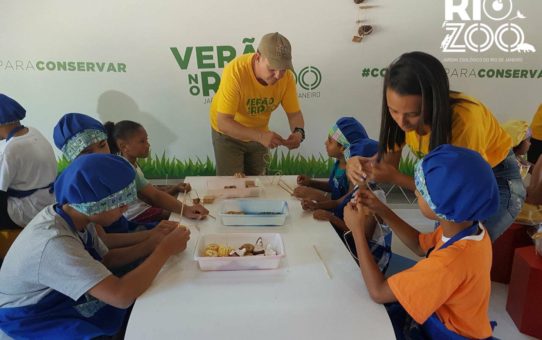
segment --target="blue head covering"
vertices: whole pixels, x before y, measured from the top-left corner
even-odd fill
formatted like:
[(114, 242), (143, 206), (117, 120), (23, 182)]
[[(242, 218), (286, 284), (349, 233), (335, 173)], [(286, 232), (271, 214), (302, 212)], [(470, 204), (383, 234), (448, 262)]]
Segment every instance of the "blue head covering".
[(431, 209), (442, 219), (454, 222), (473, 221), (483, 221), (496, 213), (499, 205), (499, 191), (494, 174), (489, 164), (476, 152), (465, 148), (444, 144), (433, 150), (417, 163), (415, 170), (415, 185)]
[(114, 209), (130, 203), (136, 199), (137, 195), (135, 183), (135, 172), (132, 166), (125, 160), (119, 156), (108, 154), (88, 154), (77, 158), (65, 169), (55, 182), (54, 191), (58, 205), (68, 204), (76, 210), (86, 215), (93, 215)]
[(103, 124), (97, 120), (89, 116), (78, 113), (68, 113), (63, 116), (55, 126), (53, 134), (53, 138), (56, 146), (61, 150), (68, 161), (73, 161), (84, 149), (93, 144), (108, 139)]
[(366, 140), (370, 140), (364, 128), (361, 123), (352, 117), (343, 117), (336, 121), (335, 125), (330, 128), (329, 132), (329, 136), (340, 144), (345, 148), (344, 154), (346, 159), (351, 158), (351, 146)]
[(345, 157), (347, 160), (351, 157), (358, 156), (364, 157), (366, 158), (374, 156), (378, 150), (378, 142), (368, 138), (361, 140), (354, 144), (350, 147), (348, 155), (345, 152)]
[(26, 110), (15, 100), (3, 94), (0, 94), (0, 125), (5, 125), (17, 122), (25, 118), (26, 114)]

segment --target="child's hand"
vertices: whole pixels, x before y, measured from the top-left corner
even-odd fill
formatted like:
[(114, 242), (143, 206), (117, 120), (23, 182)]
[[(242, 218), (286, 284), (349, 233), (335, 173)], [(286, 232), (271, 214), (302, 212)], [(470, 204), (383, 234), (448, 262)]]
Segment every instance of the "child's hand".
[(379, 216), (383, 217), (391, 210), (366, 187), (360, 187), (359, 191), (356, 194), (353, 200), (353, 203), (360, 203), (367, 208), (372, 212), (379, 215)]
[(186, 249), (187, 242), (190, 238), (190, 230), (183, 226), (180, 226), (176, 228), (163, 238), (159, 245), (163, 249), (164, 249), (169, 256), (177, 254), (181, 252)]
[(192, 206), (185, 206), (184, 208), (183, 215), (188, 218), (193, 219), (200, 220), (206, 218), (206, 217), (209, 213), (209, 211), (204, 207), (200, 204), (196, 204)]
[(178, 192), (184, 193), (192, 191), (191, 190), (191, 185), (188, 183), (180, 183), (176, 186), (176, 190), (178, 190)]
[(357, 203), (350, 203), (345, 206), (344, 211), (344, 221), (346, 225), (351, 231), (358, 230), (365, 232), (366, 210), (359, 202)]
[(301, 201), (301, 205), (304, 211), (305, 210), (309, 210), (311, 211), (317, 209), (317, 202), (312, 200), (305, 200), (305, 199)]
[(304, 175), (299, 175), (297, 178), (297, 184), (301, 186), (309, 186), (310, 182), (310, 178)]
[(304, 186), (299, 186), (294, 189), (293, 196), (304, 199), (309, 200), (314, 200), (318, 201), (323, 200), (324, 196), (322, 192), (316, 189), (310, 187)]
[(177, 228), (179, 224), (177, 222), (165, 220), (161, 220), (155, 227), (149, 231), (151, 235), (154, 234), (159, 234), (163, 236), (168, 234), (176, 228)]
[(314, 211), (313, 216), (314, 219), (322, 221), (330, 221), (333, 215), (333, 213), (329, 211), (321, 209), (317, 209), (319, 210)]

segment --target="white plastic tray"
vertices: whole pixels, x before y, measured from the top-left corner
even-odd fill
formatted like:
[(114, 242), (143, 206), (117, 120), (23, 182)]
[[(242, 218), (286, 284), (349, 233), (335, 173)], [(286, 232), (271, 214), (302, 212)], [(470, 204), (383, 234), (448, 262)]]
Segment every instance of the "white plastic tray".
[[(207, 194), (225, 198), (257, 197), (261, 195), (262, 187), (261, 181), (257, 178), (253, 178), (249, 177), (245, 178), (225, 177), (220, 178), (210, 179), (207, 182)], [(255, 187), (246, 188), (246, 181), (254, 181)], [(224, 189), (229, 186), (234, 186), (237, 188)]]
[[(281, 235), (277, 233), (225, 233), (221, 234), (206, 234), (201, 236), (198, 241), (195, 252), (194, 257), (202, 271), (221, 271), (244, 270), (252, 270), (275, 269), (279, 267), (280, 261), (285, 255), (285, 251), (283, 241)], [(254, 244), (259, 237), (261, 237), (265, 248), (269, 243), (278, 254), (274, 256), (255, 256), (233, 257), (207, 257), (203, 256), (203, 252), (208, 244), (213, 243), (229, 246), (236, 249), (245, 243), (250, 243)]]
[[(223, 224), (227, 226), (278, 226), (284, 224), (289, 211), (287, 202), (283, 200), (270, 200), (248, 199), (239, 199), (235, 200), (225, 200), (222, 204), (219, 215), (220, 215)], [(227, 214), (228, 211), (239, 211), (245, 214)], [(269, 212), (274, 214), (260, 214), (264, 212)]]

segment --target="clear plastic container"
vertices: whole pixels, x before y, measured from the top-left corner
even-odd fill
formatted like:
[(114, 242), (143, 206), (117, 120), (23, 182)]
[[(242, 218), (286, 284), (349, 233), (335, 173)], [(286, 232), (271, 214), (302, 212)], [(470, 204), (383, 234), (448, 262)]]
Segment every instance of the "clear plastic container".
[[(195, 252), (194, 257), (202, 271), (223, 271), (246, 270), (254, 270), (275, 269), (279, 267), (281, 258), (285, 257), (285, 251), (282, 236), (278, 233), (224, 233), (220, 234), (205, 234), (200, 237)], [(246, 243), (254, 244), (260, 236), (262, 239), (265, 248), (269, 243), (272, 249), (276, 251), (277, 255), (267, 256), (220, 257), (208, 257), (204, 256), (204, 251), (207, 245), (214, 243), (231, 247), (235, 249)]]
[(222, 219), (222, 223), (227, 226), (279, 226), (284, 224), (289, 211), (287, 202), (283, 200), (270, 200), (248, 199), (239, 199), (235, 200), (225, 200), (222, 204), (219, 215)]

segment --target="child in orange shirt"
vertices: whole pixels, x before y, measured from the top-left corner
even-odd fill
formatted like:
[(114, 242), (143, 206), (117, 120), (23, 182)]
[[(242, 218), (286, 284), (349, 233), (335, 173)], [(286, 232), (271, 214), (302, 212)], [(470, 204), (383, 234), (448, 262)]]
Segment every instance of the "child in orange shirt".
[[(387, 306), (397, 338), (463, 339), (468, 338), (480, 339), (490, 337), (492, 332), (488, 316), (488, 309), (490, 296), (491, 243), (486, 229), (478, 222), (494, 214), (498, 210), (499, 193), (496, 181), (489, 164), (476, 151), (445, 144), (434, 149), (416, 165), (415, 176), (416, 193), (421, 211), (426, 217), (438, 221), (439, 225), (433, 233), (422, 234), (403, 221), (367, 189), (362, 188), (354, 201), (345, 208), (345, 221), (354, 236), (361, 272), (371, 297), (375, 302), (382, 303), (398, 302)], [(420, 256), (427, 255), (426, 259), (419, 261), (415, 266), (386, 279), (378, 269), (369, 251), (363, 230), (367, 209), (379, 215), (400, 239), (414, 252)]]

